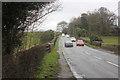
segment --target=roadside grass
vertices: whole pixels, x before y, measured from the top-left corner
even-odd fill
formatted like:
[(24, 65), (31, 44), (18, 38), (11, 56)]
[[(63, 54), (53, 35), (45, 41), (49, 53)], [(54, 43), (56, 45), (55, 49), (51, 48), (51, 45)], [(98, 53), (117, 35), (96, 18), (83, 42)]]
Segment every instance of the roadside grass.
[(60, 69), (58, 60), (59, 56), (58, 52), (57, 54), (58, 46), (58, 38), (55, 45), (55, 46), (52, 51), (51, 53), (47, 53), (44, 57), (42, 62), (40, 66), (39, 64), (38, 70), (40, 71), (39, 74), (37, 74), (36, 78), (56, 78)]
[(104, 43), (109, 44), (118, 44), (118, 37), (112, 36), (103, 36), (100, 38), (102, 38)]
[[(85, 45), (86, 45), (93, 48), (101, 48), (96, 46), (95, 46), (88, 43), (85, 43)], [(85, 40), (90, 40), (89, 37), (79, 37)]]
[(85, 43), (85, 45), (86, 45), (93, 48), (101, 48), (96, 46), (95, 46), (88, 43)]
[[(103, 41), (103, 43), (108, 44), (118, 44), (118, 37), (114, 36), (101, 36), (101, 37)], [(86, 40), (90, 40), (89, 37), (79, 37)]]
[(86, 40), (90, 40), (89, 37), (79, 37)]

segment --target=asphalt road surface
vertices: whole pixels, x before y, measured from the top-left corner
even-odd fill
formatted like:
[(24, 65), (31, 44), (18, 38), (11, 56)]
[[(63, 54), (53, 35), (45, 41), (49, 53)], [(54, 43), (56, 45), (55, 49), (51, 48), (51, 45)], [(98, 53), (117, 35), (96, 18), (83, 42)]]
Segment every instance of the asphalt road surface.
[(64, 56), (66, 59), (73, 73), (73, 75), (77, 77), (78, 78), (84, 77), (85, 78), (118, 78), (118, 68), (120, 68), (120, 66), (118, 64), (118, 56), (113, 54), (108, 53), (108, 52), (97, 50), (87, 46), (76, 46), (74, 41), (73, 44), (74, 42), (74, 47), (66, 47), (65, 48), (64, 43), (66, 40), (70, 40), (70, 38), (64, 37), (60, 37), (59, 44), (60, 48), (64, 55)]

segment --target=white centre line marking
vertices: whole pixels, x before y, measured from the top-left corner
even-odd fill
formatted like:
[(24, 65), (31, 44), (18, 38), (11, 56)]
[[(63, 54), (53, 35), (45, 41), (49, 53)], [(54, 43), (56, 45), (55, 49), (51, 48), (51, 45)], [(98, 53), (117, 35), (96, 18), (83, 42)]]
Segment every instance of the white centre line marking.
[[(109, 61), (103, 60), (106, 62), (112, 65), (120, 68), (120, 66)], [(96, 56), (92, 56), (95, 57), (97, 59), (102, 60), (102, 58)], [(90, 53), (86, 52), (84, 52), (88, 55), (92, 55)]]
[(120, 66), (109, 61), (105, 61), (108, 63), (117, 67), (120, 67)]
[(87, 55), (92, 55), (90, 53), (86, 52)]
[(100, 60), (101, 60), (103, 59), (96, 56), (93, 56), (96, 58)]

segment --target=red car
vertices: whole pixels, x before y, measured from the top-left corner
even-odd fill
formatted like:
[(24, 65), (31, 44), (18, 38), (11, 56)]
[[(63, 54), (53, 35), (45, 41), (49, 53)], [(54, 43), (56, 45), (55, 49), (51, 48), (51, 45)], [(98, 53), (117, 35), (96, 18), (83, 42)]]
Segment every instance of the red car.
[(83, 40), (79, 40), (76, 42), (76, 46), (84, 46), (84, 44)]

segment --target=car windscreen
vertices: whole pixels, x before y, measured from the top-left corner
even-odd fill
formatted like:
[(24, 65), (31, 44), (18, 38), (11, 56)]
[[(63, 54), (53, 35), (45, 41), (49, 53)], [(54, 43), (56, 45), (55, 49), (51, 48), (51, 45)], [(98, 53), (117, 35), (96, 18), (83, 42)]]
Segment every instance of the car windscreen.
[(73, 43), (70, 41), (66, 41), (66, 43)]
[(81, 39), (80, 41), (76, 41), (79, 42), (83, 42)]

